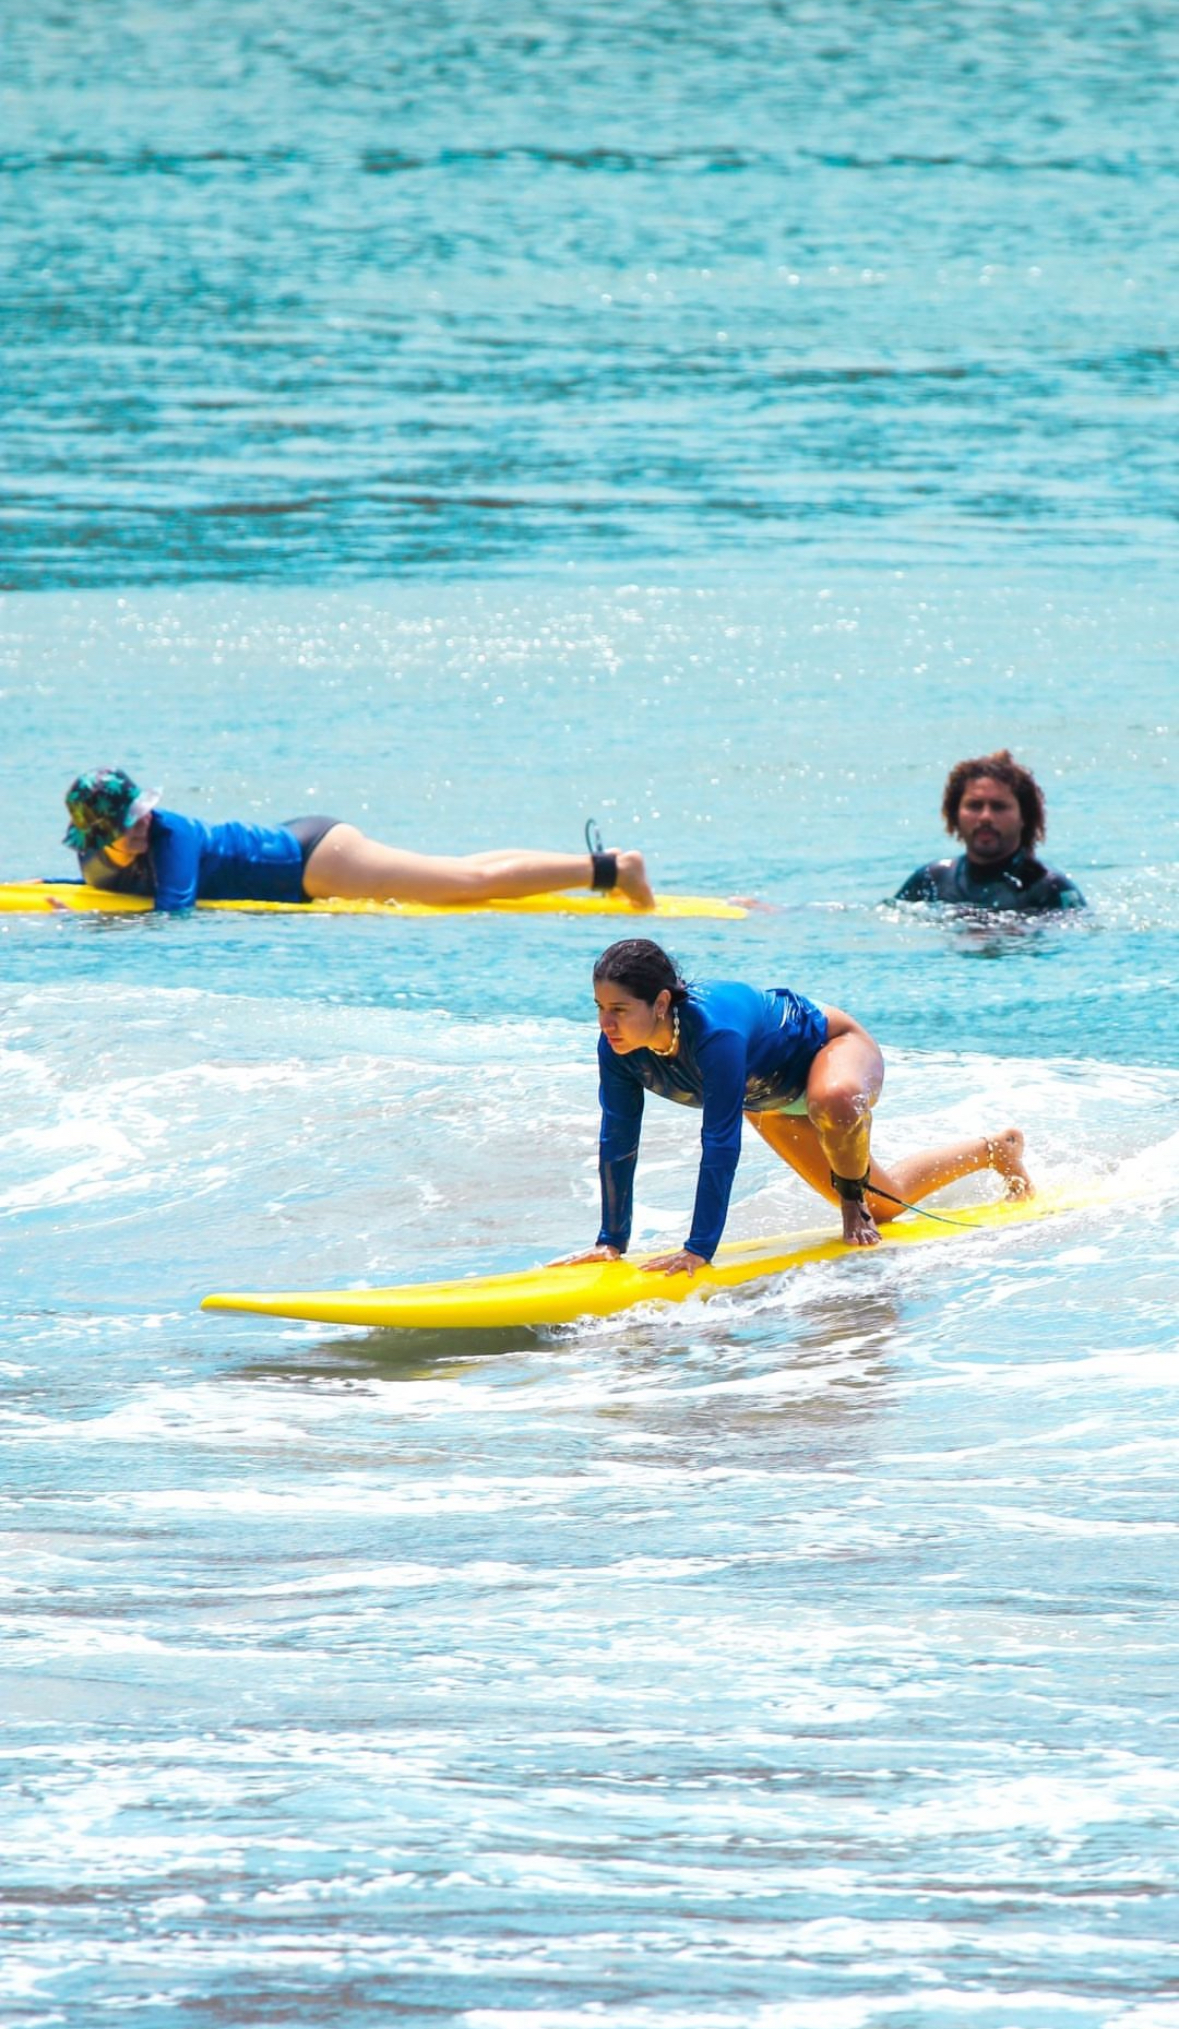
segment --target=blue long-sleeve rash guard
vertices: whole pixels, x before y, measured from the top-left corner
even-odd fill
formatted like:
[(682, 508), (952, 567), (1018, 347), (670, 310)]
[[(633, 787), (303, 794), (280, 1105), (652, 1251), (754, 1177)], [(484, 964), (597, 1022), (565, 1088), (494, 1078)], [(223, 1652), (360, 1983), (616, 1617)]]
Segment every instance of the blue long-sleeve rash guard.
[(200, 900), (241, 900), (298, 903), (307, 901), (302, 882), (303, 862), (300, 841), (290, 830), (231, 821), (212, 825), (158, 808), (152, 814), (147, 853), (129, 869), (116, 869), (101, 852), (81, 859), (84, 878), (92, 885), (152, 894), (157, 911), (185, 910)]
[(679, 1004), (680, 1036), (676, 1057), (664, 1057), (645, 1047), (619, 1056), (601, 1035), (598, 1048), (602, 1115), (600, 1145), (602, 1220), (598, 1241), (625, 1251), (631, 1232), (634, 1178), (646, 1090), (703, 1111), (702, 1153), (688, 1250), (710, 1261), (720, 1241), (739, 1155), (743, 1113), (779, 1110), (804, 1092), (811, 1061), (827, 1040), (827, 1019), (820, 1008), (784, 987), (763, 991), (733, 980), (696, 984)]

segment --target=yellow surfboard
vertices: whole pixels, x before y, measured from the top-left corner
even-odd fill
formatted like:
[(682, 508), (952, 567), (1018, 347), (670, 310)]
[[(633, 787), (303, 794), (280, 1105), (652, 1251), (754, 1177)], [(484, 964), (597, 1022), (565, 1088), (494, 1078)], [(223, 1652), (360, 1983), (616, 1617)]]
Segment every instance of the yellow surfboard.
[[(554, 1326), (585, 1317), (605, 1317), (651, 1302), (681, 1303), (691, 1295), (705, 1296), (813, 1264), (865, 1253), (847, 1245), (827, 1228), (722, 1244), (712, 1264), (693, 1277), (644, 1274), (643, 1263), (651, 1253), (619, 1261), (543, 1266), (524, 1271), (443, 1282), (343, 1290), (212, 1294), (203, 1299), (202, 1309), (253, 1313), (332, 1324), (421, 1329)], [(1040, 1194), (1033, 1198), (955, 1209), (938, 1219), (928, 1214), (907, 1215), (881, 1229), (885, 1250), (935, 1241), (958, 1240), (1113, 1202), (1108, 1195)]]
[[(197, 902), (197, 909), (304, 916), (329, 915), (372, 915), (409, 918), (464, 915), (476, 913), (553, 914), (622, 918), (629, 922), (699, 918), (738, 920), (749, 914), (746, 906), (712, 897), (667, 894), (657, 896), (654, 910), (636, 910), (625, 898), (612, 891), (600, 893), (549, 892), (520, 898), (448, 905), (434, 905), (412, 902), (331, 899), (300, 904), (243, 900)], [(0, 913), (60, 913), (143, 914), (153, 910), (150, 898), (91, 888), (81, 883), (55, 883), (29, 880), (0, 883)]]

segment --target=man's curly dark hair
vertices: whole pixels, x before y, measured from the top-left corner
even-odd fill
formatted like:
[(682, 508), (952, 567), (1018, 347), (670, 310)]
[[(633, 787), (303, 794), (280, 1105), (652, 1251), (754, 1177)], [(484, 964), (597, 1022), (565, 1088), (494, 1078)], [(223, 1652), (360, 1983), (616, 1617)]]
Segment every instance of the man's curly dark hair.
[(1043, 794), (1032, 773), (1015, 761), (1009, 750), (1003, 749), (991, 754), (961, 761), (952, 768), (946, 781), (942, 803), (942, 813), (947, 833), (956, 834), (960, 803), (969, 783), (986, 775), (1004, 784), (1017, 797), (1022, 817), (1021, 846), (1026, 851), (1044, 838), (1046, 829), (1046, 814)]

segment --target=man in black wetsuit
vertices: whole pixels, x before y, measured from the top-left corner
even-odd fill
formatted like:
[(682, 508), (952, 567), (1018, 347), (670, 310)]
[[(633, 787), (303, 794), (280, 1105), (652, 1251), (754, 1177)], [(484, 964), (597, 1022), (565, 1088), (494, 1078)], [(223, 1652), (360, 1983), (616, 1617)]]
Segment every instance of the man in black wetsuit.
[(1045, 835), (1045, 799), (1034, 777), (1005, 750), (960, 762), (949, 772), (941, 808), (947, 831), (961, 840), (966, 849), (960, 857), (931, 862), (913, 872), (894, 899), (909, 902), (939, 902), (987, 910), (1028, 913), (1085, 907), (1085, 898), (1068, 876), (1041, 863), (1031, 850)]

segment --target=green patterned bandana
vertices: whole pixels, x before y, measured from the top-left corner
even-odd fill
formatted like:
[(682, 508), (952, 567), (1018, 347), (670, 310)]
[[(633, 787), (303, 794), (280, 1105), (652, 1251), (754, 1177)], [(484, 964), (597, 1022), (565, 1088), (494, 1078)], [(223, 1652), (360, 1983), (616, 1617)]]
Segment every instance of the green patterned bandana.
[(65, 799), (71, 822), (62, 841), (67, 847), (80, 852), (93, 851), (110, 843), (129, 831), (137, 821), (159, 803), (158, 791), (143, 792), (123, 769), (99, 769), (79, 775), (69, 787)]

